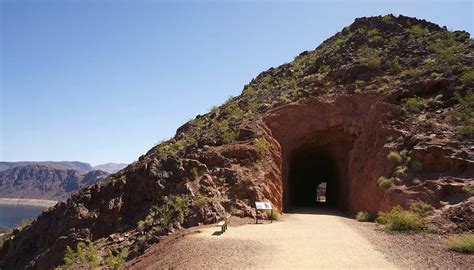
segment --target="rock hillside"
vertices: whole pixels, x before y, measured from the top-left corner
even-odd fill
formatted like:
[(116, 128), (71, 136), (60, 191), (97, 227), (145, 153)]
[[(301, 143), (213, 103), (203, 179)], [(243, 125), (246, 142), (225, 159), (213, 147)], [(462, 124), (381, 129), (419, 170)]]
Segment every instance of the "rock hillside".
[(103, 256), (109, 249), (115, 253), (128, 246), (131, 257), (138, 256), (149, 244), (159, 241), (160, 236), (184, 227), (216, 222), (220, 215), (229, 212), (239, 216), (255, 216), (252, 206), (256, 200), (269, 200), (282, 212), (292, 206), (291, 167), (297, 157), (321, 152), (332, 158), (336, 180), (328, 185), (328, 191), (334, 186), (331, 196), (335, 207), (349, 212), (387, 210), (398, 204), (404, 206), (421, 201), (434, 205), (439, 221), (439, 230), (473, 230), (472, 223), (474, 171), (473, 115), (474, 99), (474, 43), (466, 31), (451, 32), (433, 23), (409, 17), (388, 15), (382, 17), (358, 18), (355, 22), (324, 42), (315, 50), (301, 53), (292, 62), (263, 72), (244, 87), (242, 93), (204, 115), (199, 115), (178, 129), (174, 137), (154, 147), (132, 164), (108, 178), (106, 183), (85, 187), (68, 200), (45, 212), (30, 226), (14, 233), (0, 250), (1, 269), (44, 269), (62, 264), (65, 247), (87, 239), (93, 240)]

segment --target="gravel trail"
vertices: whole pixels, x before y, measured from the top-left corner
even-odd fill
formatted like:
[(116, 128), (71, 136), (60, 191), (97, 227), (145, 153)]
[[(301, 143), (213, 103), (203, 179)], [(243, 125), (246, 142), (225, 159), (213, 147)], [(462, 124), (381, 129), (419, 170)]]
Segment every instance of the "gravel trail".
[(208, 227), (200, 228), (199, 232), (188, 235), (177, 241), (167, 248), (165, 252), (159, 252), (155, 258), (145, 257), (142, 263), (137, 262), (131, 268), (139, 268), (146, 265), (147, 269), (170, 268), (191, 268), (195, 269), (210, 268), (266, 268), (277, 269), (326, 268), (339, 269), (343, 268), (376, 269), (394, 269), (398, 267), (389, 262), (386, 257), (372, 246), (369, 241), (340, 216), (321, 213), (317, 214), (293, 213), (295, 214), (285, 214), (281, 221), (262, 224), (247, 224), (240, 226), (232, 226), (222, 235), (217, 234), (218, 227)]

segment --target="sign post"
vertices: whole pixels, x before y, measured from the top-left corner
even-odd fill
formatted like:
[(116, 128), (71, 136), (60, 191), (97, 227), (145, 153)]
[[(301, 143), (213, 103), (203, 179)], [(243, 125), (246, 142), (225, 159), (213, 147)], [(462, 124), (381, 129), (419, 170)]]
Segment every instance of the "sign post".
[[(273, 208), (271, 203), (269, 202), (255, 202), (256, 210), (269, 210), (271, 211), (271, 215), (270, 218), (272, 224), (273, 218)], [(258, 215), (256, 215), (256, 224), (258, 224)]]

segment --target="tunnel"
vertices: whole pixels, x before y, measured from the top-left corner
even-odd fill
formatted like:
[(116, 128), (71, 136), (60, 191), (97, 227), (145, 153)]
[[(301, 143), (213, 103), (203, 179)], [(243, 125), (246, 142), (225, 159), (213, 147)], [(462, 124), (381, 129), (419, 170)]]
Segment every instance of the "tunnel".
[(285, 192), (285, 210), (293, 210), (301, 208), (316, 207), (324, 207), (333, 208), (344, 211), (347, 209), (347, 205), (349, 189), (348, 172), (348, 165), (349, 155), (352, 148), (353, 138), (341, 132), (328, 131), (318, 133), (311, 139), (303, 143), (291, 152), (288, 161), (288, 168)]

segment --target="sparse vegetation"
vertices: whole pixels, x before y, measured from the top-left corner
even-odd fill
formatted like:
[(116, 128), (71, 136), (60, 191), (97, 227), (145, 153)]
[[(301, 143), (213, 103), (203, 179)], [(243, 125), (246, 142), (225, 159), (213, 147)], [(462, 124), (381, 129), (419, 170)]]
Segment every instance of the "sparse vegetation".
[(396, 167), (393, 173), (394, 176), (399, 177), (400, 177), (406, 173), (407, 169), (407, 167), (405, 166), (400, 166)]
[(63, 260), (65, 264), (66, 268), (68, 268), (77, 263), (86, 268), (91, 269), (97, 269), (100, 265), (100, 257), (92, 242), (93, 241), (88, 240), (85, 245), (83, 242), (79, 242), (76, 247), (76, 252), (70, 246), (66, 246), (66, 249), (64, 255)]
[(198, 175), (198, 171), (196, 167), (194, 167), (190, 169), (190, 174), (193, 179), (195, 179)]
[(424, 202), (420, 202), (418, 203), (414, 203), (410, 204), (410, 209), (409, 207), (410, 212), (414, 213), (420, 216), (421, 217), (425, 217), (429, 215), (429, 214), (432, 210), (433, 209), (432, 206)]
[(409, 30), (411, 34), (419, 35), (423, 35), (427, 33), (428, 32), (427, 29), (426, 30), (423, 26), (416, 24), (418, 25), (414, 25), (409, 29), (411, 30)]
[(474, 191), (474, 185), (472, 184), (468, 184), (464, 186), (463, 186), (462, 190), (467, 193), (470, 193)]
[(415, 96), (416, 97), (402, 99), (402, 102), (403, 104), (409, 111), (414, 112), (419, 112), (421, 108), (425, 105), (426, 101), (422, 98)]
[(200, 194), (199, 193), (193, 201), (193, 205), (199, 208), (203, 208), (204, 207), (209, 203), (208, 199)]
[(238, 209), (235, 207), (231, 207), (230, 211), (231, 215), (236, 216), (234, 215), (238, 215), (237, 214)]
[(366, 211), (361, 211), (356, 214), (356, 220), (360, 222), (371, 222), (375, 220), (376, 216), (376, 215), (373, 214)]
[(397, 164), (399, 164), (403, 162), (403, 157), (396, 151), (390, 151), (388, 155), (387, 154), (387, 159)]
[(392, 208), (391, 212), (379, 212), (378, 217), (375, 219), (378, 223), (386, 225), (386, 229), (393, 231), (403, 231), (401, 232), (410, 231), (415, 231), (420, 230), (424, 227), (421, 217), (415, 213), (405, 210), (399, 205)]
[(451, 237), (446, 243), (448, 249), (460, 252), (469, 253), (474, 253), (474, 234), (470, 233), (453, 237)]
[(378, 178), (378, 185), (381, 190), (385, 191), (390, 188), (390, 187), (393, 183), (393, 179), (391, 178), (389, 178), (382, 176)]
[(375, 68), (380, 66), (381, 64), (380, 50), (371, 48), (366, 45), (365, 45), (360, 48), (360, 56), (359, 60), (362, 64), (366, 64), (367, 66)]
[(454, 34), (448, 31), (444, 31), (438, 35), (438, 40), (432, 44), (427, 47), (438, 56), (438, 60), (442, 63), (449, 64), (454, 64), (458, 59), (458, 52), (463, 48), (463, 44), (456, 41), (454, 37)]
[(111, 250), (108, 250), (108, 253), (104, 261), (106, 265), (114, 269), (121, 269), (123, 264), (127, 258), (128, 256), (129, 251), (127, 247), (126, 247), (122, 249), (121, 252), (114, 256)]
[(463, 98), (460, 94), (456, 94), (456, 98), (460, 104), (455, 108), (454, 113), (458, 120), (459, 125), (457, 130), (461, 135), (468, 136), (474, 136), (474, 91), (470, 90)]
[(471, 70), (464, 72), (461, 76), (460, 78), (462, 82), (469, 84), (474, 82), (474, 70)]
[(254, 140), (254, 145), (260, 153), (266, 153), (264, 152), (268, 151), (270, 144), (263, 138), (258, 138)]
[(384, 85), (385, 86), (381, 86), (377, 91), (379, 93), (385, 93), (389, 91), (389, 87)]
[(271, 210), (267, 210), (266, 213), (268, 219), (277, 220), (279, 220), (280, 216), (279, 212), (275, 209)]

